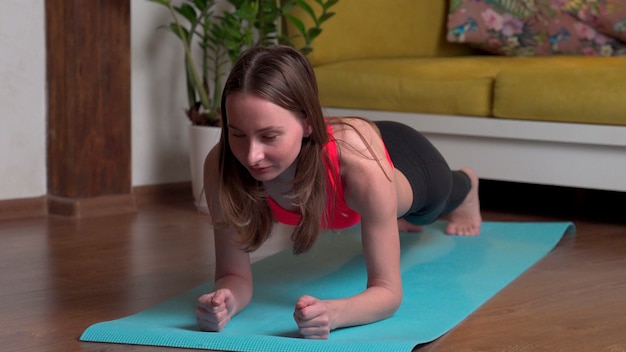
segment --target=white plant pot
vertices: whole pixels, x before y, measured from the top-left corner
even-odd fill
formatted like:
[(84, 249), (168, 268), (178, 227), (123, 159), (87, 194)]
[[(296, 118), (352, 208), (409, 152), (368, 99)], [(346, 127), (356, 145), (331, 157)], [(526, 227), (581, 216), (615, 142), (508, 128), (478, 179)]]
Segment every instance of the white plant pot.
[(194, 197), (194, 203), (198, 211), (202, 213), (208, 213), (208, 208), (205, 195), (203, 182), (204, 176), (204, 162), (206, 157), (209, 152), (219, 141), (221, 134), (221, 128), (204, 126), (190, 125), (190, 162), (192, 189)]

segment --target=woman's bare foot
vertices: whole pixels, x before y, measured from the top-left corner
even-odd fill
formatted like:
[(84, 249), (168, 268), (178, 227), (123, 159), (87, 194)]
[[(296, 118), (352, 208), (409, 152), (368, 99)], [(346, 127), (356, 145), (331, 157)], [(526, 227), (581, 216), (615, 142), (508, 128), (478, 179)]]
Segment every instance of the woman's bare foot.
[(412, 224), (408, 222), (405, 219), (401, 218), (399, 219), (398, 220), (398, 228), (399, 232), (418, 232), (422, 231), (422, 227), (421, 226)]
[(471, 187), (470, 191), (460, 206), (450, 213), (448, 225), (445, 230), (445, 233), (450, 235), (471, 236), (480, 234), (480, 230), (482, 221), (478, 191), (479, 179), (477, 175), (471, 168), (464, 167), (460, 170), (469, 176), (471, 183)]

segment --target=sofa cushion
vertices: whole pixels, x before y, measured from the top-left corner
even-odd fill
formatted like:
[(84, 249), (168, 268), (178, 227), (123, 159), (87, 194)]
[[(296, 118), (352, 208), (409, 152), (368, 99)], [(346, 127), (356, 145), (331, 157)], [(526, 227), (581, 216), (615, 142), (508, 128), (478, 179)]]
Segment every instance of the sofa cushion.
[(315, 67), (322, 106), (395, 111), (486, 116), (491, 114), (493, 78), (497, 72), (484, 59), (458, 58), (375, 59), (347, 61)]
[(505, 2), (467, 0), (451, 1), (447, 40), (453, 42), (464, 42), (496, 54), (519, 56), (565, 54), (610, 56), (615, 55), (626, 55), (626, 44), (617, 39), (599, 32), (589, 24), (582, 22), (568, 13), (561, 11), (559, 3), (546, 0), (512, 0)]
[(626, 125), (626, 59), (621, 59), (621, 62), (590, 62), (586, 65), (552, 66), (547, 65), (541, 68), (526, 69), (522, 67), (516, 67), (504, 70), (497, 76), (494, 91), (493, 115), (497, 117), (520, 119), (565, 122), (622, 125)]
[(375, 110), (456, 115), (479, 116), (573, 122), (626, 124), (626, 101), (623, 97), (626, 90), (626, 58), (606, 58), (575, 56), (526, 57), (482, 56), (467, 56), (443, 58), (418, 58), (355, 60), (319, 66), (315, 68), (323, 106)]
[[(366, 58), (386, 58), (466, 55), (475, 51), (467, 46), (445, 42), (447, 7), (447, 2), (442, 0), (395, 0), (391, 3), (379, 0), (341, 0), (329, 10), (336, 14), (322, 25), (322, 32), (313, 43), (313, 52), (308, 56), (313, 65), (317, 65), (346, 60)], [(312, 24), (310, 17), (300, 8), (295, 8), (291, 14), (304, 21), (307, 26)], [(287, 32), (291, 37), (298, 34), (292, 24), (288, 23)], [(314, 9), (320, 10), (320, 6), (313, 0), (305, 0)], [(294, 43), (298, 48), (304, 43), (300, 38), (295, 38)]]
[[(524, 70), (538, 69), (550, 65), (557, 67), (579, 66), (590, 61), (585, 57), (540, 57), (465, 56), (459, 57), (383, 59), (353, 60), (324, 65), (315, 67), (320, 93), (320, 98), (324, 106), (410, 112), (478, 116), (492, 116), (493, 85), (497, 75), (504, 69), (517, 68)], [(604, 58), (594, 58), (599, 61)]]
[(602, 32), (626, 42), (626, 5), (623, 3), (618, 3), (617, 0), (611, 1), (582, 0), (567, 2), (563, 9), (577, 18)]

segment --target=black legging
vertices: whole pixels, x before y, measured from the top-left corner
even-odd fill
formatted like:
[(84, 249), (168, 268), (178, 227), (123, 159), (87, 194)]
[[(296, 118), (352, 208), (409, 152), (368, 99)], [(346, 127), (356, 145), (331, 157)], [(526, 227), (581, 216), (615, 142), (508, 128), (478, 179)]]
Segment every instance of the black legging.
[(376, 121), (375, 123), (381, 132), (382, 138), (395, 168), (404, 174), (410, 183), (413, 193), (413, 202), (409, 211), (401, 217), (413, 224), (420, 225), (430, 224), (440, 217), (449, 213), (459, 206), (464, 200), (471, 188), (471, 182), (467, 174), (461, 171), (451, 171), (446, 161), (438, 151), (422, 134), (410, 127), (397, 122), (387, 121)]

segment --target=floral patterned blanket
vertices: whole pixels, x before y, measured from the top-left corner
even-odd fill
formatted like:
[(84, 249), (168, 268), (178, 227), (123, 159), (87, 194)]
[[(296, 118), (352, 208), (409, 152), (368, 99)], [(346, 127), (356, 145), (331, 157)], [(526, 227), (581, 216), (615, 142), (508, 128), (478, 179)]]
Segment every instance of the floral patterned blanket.
[(447, 41), (466, 43), (495, 54), (518, 56), (569, 54), (569, 55), (626, 56), (626, 0), (449, 0), (448, 30)]

